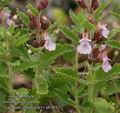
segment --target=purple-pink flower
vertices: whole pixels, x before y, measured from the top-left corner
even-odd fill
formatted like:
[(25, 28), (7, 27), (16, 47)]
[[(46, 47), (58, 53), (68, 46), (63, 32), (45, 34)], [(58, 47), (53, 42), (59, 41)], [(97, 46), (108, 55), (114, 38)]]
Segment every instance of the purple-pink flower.
[(107, 73), (108, 72), (112, 69), (112, 67), (109, 62), (110, 60), (107, 56), (106, 52), (102, 52), (104, 53), (101, 53), (101, 57), (103, 62), (102, 65), (102, 69), (105, 70), (103, 71)]
[(83, 54), (90, 54), (92, 51), (92, 47), (90, 43), (91, 40), (88, 39), (88, 35), (83, 35), (83, 38), (79, 41), (80, 43), (77, 48), (78, 53)]
[(98, 25), (101, 31), (102, 36), (105, 36), (103, 37), (108, 38), (109, 32), (109, 31), (106, 26), (107, 26), (107, 24), (103, 25), (99, 23), (99, 25)]
[(99, 51), (100, 52), (101, 52), (105, 50), (106, 46), (106, 44), (102, 44), (101, 46), (100, 44)]
[(0, 19), (5, 19), (6, 25), (10, 26), (11, 25), (15, 26), (15, 24), (10, 18), (10, 13), (2, 12), (0, 14)]
[(105, 73), (106, 71), (106, 73), (110, 71), (112, 68), (108, 60), (104, 61), (103, 61), (102, 65), (102, 69), (103, 69)]
[(56, 49), (56, 45), (54, 41), (53, 41), (49, 35), (46, 35), (45, 38), (45, 42), (44, 46), (47, 50), (52, 51), (54, 51)]
[(15, 25), (15, 24), (10, 18), (10, 14), (8, 13), (4, 13), (4, 14), (6, 18), (6, 24), (9, 26), (13, 25), (14, 27)]

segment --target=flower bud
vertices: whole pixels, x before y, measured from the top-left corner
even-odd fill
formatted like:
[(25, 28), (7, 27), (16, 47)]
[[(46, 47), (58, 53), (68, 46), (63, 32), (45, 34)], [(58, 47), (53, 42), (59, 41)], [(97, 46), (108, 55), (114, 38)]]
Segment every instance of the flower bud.
[(47, 30), (50, 24), (50, 22), (47, 18), (46, 16), (42, 16), (40, 20), (41, 26), (42, 31), (43, 30)]
[(32, 50), (30, 49), (28, 49), (28, 54), (32, 54)]
[(93, 37), (93, 41), (94, 40), (98, 42), (104, 41), (103, 40), (104, 38), (100, 32), (95, 32)]
[(46, 8), (48, 4), (48, 0), (41, 0), (41, 1), (37, 3), (37, 9), (40, 11)]
[(45, 40), (41, 40), (39, 41), (35, 38), (31, 38), (27, 43), (31, 45), (32, 47), (36, 48), (43, 47), (45, 43)]
[(76, 0), (74, 1), (78, 2), (81, 7), (81, 8), (86, 9), (87, 7), (84, 1), (85, 0)]
[(92, 10), (96, 10), (99, 6), (99, 1), (97, 0), (92, 0), (91, 8)]
[(87, 18), (90, 23), (94, 24), (95, 22), (92, 15), (88, 15), (88, 18)]
[(35, 19), (33, 18), (30, 22), (29, 26), (30, 26), (31, 29), (37, 28), (37, 23)]
[(99, 53), (100, 53), (98, 48), (93, 48), (92, 51), (92, 60), (97, 60), (98, 59)]
[(35, 48), (39, 48), (39, 42), (36, 40), (35, 39), (32, 43), (32, 46)]
[(30, 21), (29, 25), (31, 29), (37, 28), (37, 23), (36, 18), (32, 15), (30, 11), (27, 12), (29, 13), (27, 13), (29, 17)]

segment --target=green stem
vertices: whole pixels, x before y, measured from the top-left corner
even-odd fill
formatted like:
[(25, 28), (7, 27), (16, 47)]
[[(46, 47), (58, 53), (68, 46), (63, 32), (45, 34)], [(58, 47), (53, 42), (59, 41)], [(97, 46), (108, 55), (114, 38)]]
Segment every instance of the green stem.
[[(80, 108), (79, 102), (78, 93), (75, 95), (75, 106), (77, 113), (81, 113)], [(75, 62), (75, 63), (74, 67), (77, 73), (78, 73), (78, 65), (79, 67), (78, 62), (78, 53), (76, 49)], [(76, 83), (76, 89), (78, 87), (78, 83)]]
[[(90, 72), (90, 82), (92, 83), (88, 85), (88, 100), (90, 103), (93, 103), (94, 102), (94, 83), (93, 82), (95, 82), (93, 81), (93, 76), (92, 76), (92, 69), (91, 69), (91, 72)], [(93, 109), (91, 108), (90, 113), (93, 113)], [(92, 68), (92, 67), (91, 67)]]
[[(39, 74), (41, 73), (41, 70), (39, 65), (37, 65), (35, 69), (35, 76), (37, 79), (39, 75), (40, 76)], [(36, 55), (36, 59), (38, 63), (40, 61), (41, 49), (40, 47), (39, 50), (37, 54)]]
[(76, 49), (75, 61), (75, 67), (77, 74), (78, 72), (78, 65), (79, 67), (78, 60), (78, 53)]
[[(118, 93), (116, 93), (116, 97), (118, 105), (118, 108), (120, 106), (120, 102)], [(116, 89), (118, 88), (116, 82), (116, 80), (112, 79), (114, 85)]]
[[(94, 85), (95, 85), (94, 81), (95, 79), (93, 71), (93, 61), (91, 65), (88, 64), (88, 69), (90, 74), (89, 75), (89, 80), (91, 84), (88, 85), (88, 101), (91, 103), (95, 102), (94, 101)], [(93, 109), (91, 107), (90, 113), (93, 113)]]
[(88, 99), (92, 104), (94, 96), (93, 95), (93, 85), (92, 84), (88, 86)]
[(76, 95), (75, 98), (75, 106), (77, 113), (81, 113), (79, 103), (78, 95)]
[(12, 69), (11, 65), (9, 61), (7, 61), (8, 69), (9, 81), (9, 86), (10, 94), (14, 93), (13, 92), (12, 81)]
[(8, 69), (9, 85), (8, 88), (9, 86), (9, 93), (10, 97), (9, 95), (10, 99), (9, 97), (10, 101), (9, 99), (10, 103), (10, 106), (11, 110), (10, 108), (9, 113), (14, 113), (15, 111), (15, 106), (11, 104), (12, 102), (13, 90), (12, 77), (12, 73), (13, 75), (12, 71), (12, 67), (10, 62), (11, 60), (11, 56), (10, 52), (9, 41), (7, 42), (7, 46), (6, 50), (7, 48), (6, 53), (6, 62)]
[[(88, 101), (91, 103), (93, 103), (94, 100), (93, 89), (94, 86), (92, 84), (88, 86)], [(93, 113), (93, 109), (91, 107), (90, 113)]]
[[(37, 32), (36, 37), (37, 37), (37, 41), (40, 42), (41, 37), (40, 32), (39, 32), (41, 26), (40, 25), (40, 18), (41, 14), (40, 12), (37, 18), (37, 29), (39, 29)], [(38, 77), (40, 73), (40, 68), (39, 70), (40, 66), (38, 64), (37, 67), (35, 69), (35, 78), (39, 78)], [(41, 49), (40, 47), (37, 54), (36, 55), (36, 59), (38, 63), (40, 61)], [(37, 1), (36, 2), (37, 4)]]

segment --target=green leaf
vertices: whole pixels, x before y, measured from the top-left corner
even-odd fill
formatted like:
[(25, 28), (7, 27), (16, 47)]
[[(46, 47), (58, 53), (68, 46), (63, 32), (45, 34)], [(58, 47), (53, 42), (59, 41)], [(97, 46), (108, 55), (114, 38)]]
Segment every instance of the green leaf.
[(20, 58), (21, 61), (28, 62), (30, 61), (30, 56), (29, 56), (27, 48), (26, 49), (24, 45), (16, 48), (15, 47), (12, 49), (11, 50), (11, 54), (13, 58)]
[(111, 15), (115, 17), (119, 20), (120, 20), (120, 16), (119, 13), (114, 12), (110, 12)]
[(10, 14), (11, 12), (11, 11), (8, 7), (4, 7), (3, 10), (3, 12)]
[(28, 95), (29, 93), (28, 89), (22, 88), (18, 89), (17, 89), (16, 93), (19, 95)]
[(37, 64), (38, 66), (38, 62), (28, 61), (30, 62), (24, 62), (19, 65), (19, 67), (17, 67), (17, 70), (21, 71), (26, 70), (29, 68), (32, 68), (36, 66)]
[(6, 67), (1, 61), (0, 63), (0, 76), (5, 77), (2, 75), (5, 75), (7, 71)]
[(112, 47), (113, 48), (120, 49), (120, 41), (114, 40), (108, 40), (107, 39), (106, 44)]
[(67, 67), (55, 67), (54, 69), (56, 73), (65, 73), (70, 76), (77, 77), (78, 77), (77, 73), (73, 68)]
[(5, 92), (9, 93), (8, 86), (8, 84), (9, 80), (8, 75), (3, 74), (2, 77), (0, 74), (0, 88), (4, 90)]
[(28, 26), (30, 22), (29, 18), (25, 13), (18, 11), (17, 12), (17, 13), (24, 25), (25, 24), (27, 26)]
[(77, 24), (82, 25), (86, 20), (87, 22), (87, 17), (85, 12), (84, 11), (80, 11), (77, 16), (78, 20), (79, 23)]
[(6, 111), (5, 107), (9, 106), (7, 104), (9, 94), (4, 91), (4, 90), (0, 88), (0, 112), (2, 113), (6, 112)]
[(0, 0), (0, 4), (3, 8), (3, 5), (7, 5), (11, 0)]
[(110, 102), (108, 102), (104, 99), (102, 98), (98, 98), (94, 100), (93, 104), (96, 109), (97, 113), (114, 113), (114, 108), (115, 104)]
[(80, 32), (83, 28), (84, 21), (85, 23), (87, 20), (85, 13), (86, 12), (80, 11), (80, 13), (79, 14), (75, 14), (72, 10), (70, 10), (69, 14), (76, 27), (79, 31)]
[(116, 36), (114, 35), (116, 35), (120, 32), (120, 28), (115, 28), (117, 29), (112, 29), (109, 34), (109, 39), (108, 40), (114, 37)]
[(37, 111), (35, 110), (26, 110), (25, 113), (37, 113)]
[(86, 29), (90, 30), (94, 30), (95, 28), (95, 26), (91, 23), (88, 21), (87, 21), (83, 23), (83, 25)]
[(28, 35), (23, 35), (19, 37), (16, 41), (15, 45), (14, 46), (18, 47), (24, 44), (28, 41), (29, 37)]
[(107, 4), (106, 2), (101, 3), (100, 5), (94, 13), (95, 20), (96, 18), (97, 20), (102, 17), (102, 14), (105, 8), (110, 4), (111, 0), (108, 0)]
[(65, 60), (69, 62), (70, 64), (74, 64), (75, 55), (75, 51), (74, 50), (69, 52), (68, 52), (63, 55)]
[(70, 81), (77, 82), (83, 84), (87, 84), (87, 82), (79, 78), (79, 77), (74, 69), (67, 67), (64, 68), (60, 67), (55, 67), (57, 68), (53, 68), (53, 69), (56, 73), (58, 76), (62, 76), (68, 80)]
[(18, 60), (16, 61), (11, 63), (11, 65), (15, 67), (20, 65), (20, 63), (21, 65), (20, 60)]
[(11, 36), (14, 32), (14, 27), (15, 26), (11, 25), (8, 30), (11, 34)]
[(27, 6), (27, 8), (31, 11), (34, 16), (37, 16), (39, 13), (40, 12), (29, 3)]
[(49, 82), (48, 86), (49, 84), (49, 96), (55, 98), (53, 97), (57, 97), (57, 99), (59, 102), (59, 104), (63, 106), (67, 104), (68, 105), (74, 105), (73, 101), (69, 99), (67, 94), (68, 88), (68, 86), (65, 78), (61, 76), (53, 76), (55, 77), (50, 77)]
[(66, 79), (65, 79), (62, 77), (54, 76), (56, 77), (50, 77), (49, 80), (49, 88), (50, 92), (56, 91), (56, 89), (59, 90), (57, 89), (64, 91), (66, 90)]
[(69, 14), (71, 18), (74, 23), (74, 24), (78, 25), (79, 21), (76, 14), (71, 10), (70, 9)]
[(24, 35), (17, 37), (17, 39), (14, 39), (12, 43), (13, 43), (13, 46), (18, 47), (24, 44), (28, 41), (29, 37), (28, 35)]
[(117, 94), (115, 93), (120, 93), (120, 80), (118, 79), (119, 80), (115, 80), (115, 83), (112, 82), (108, 84), (107, 85), (104, 89), (105, 94), (110, 95)]
[(38, 78), (34, 80), (34, 84), (36, 89), (36, 93), (40, 95), (43, 95), (48, 94), (49, 90), (48, 89), (48, 84), (46, 80), (42, 77), (41, 78), (39, 74), (39, 78)]
[(74, 24), (79, 25), (81, 25), (84, 21), (88, 20), (86, 18), (85, 12), (81, 11), (80, 13), (76, 14), (75, 14), (71, 9), (69, 13), (71, 18), (74, 23)]
[(58, 29), (58, 25), (59, 25), (57, 21), (54, 22), (54, 23), (49, 26), (48, 31), (50, 33), (52, 33), (57, 27)]
[(100, 5), (94, 13), (94, 17), (97, 19), (101, 18), (101, 16), (103, 12), (104, 8), (105, 10), (106, 4), (107, 3), (104, 3), (100, 4)]
[(63, 26), (59, 28), (61, 29), (59, 30), (63, 33), (64, 33), (65, 36), (74, 43), (77, 44), (79, 42), (79, 38), (69, 27)]
[(57, 59), (57, 58), (65, 53), (72, 51), (74, 49), (69, 45), (64, 45), (58, 44), (56, 50), (51, 52), (47, 51), (43, 54), (41, 55), (40, 59), (41, 59), (39, 64), (41, 65), (41, 68), (45, 68), (49, 67), (50, 64), (54, 63), (55, 59)]

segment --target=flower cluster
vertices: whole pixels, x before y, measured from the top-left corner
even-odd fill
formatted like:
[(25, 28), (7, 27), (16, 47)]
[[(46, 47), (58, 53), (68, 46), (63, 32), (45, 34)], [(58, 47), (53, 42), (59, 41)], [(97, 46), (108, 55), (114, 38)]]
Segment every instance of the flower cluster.
[[(79, 42), (81, 43), (77, 46), (77, 49), (78, 53), (87, 55), (91, 55), (94, 59), (94, 57), (97, 59), (102, 60), (103, 64), (102, 62), (102, 68), (104, 71), (105, 72), (109, 72), (111, 69), (112, 68), (110, 64), (109, 63), (110, 59), (107, 56), (107, 54), (105, 50), (106, 50), (106, 45), (104, 44), (100, 45), (102, 44), (99, 44), (99, 42), (105, 40), (103, 39), (108, 38), (109, 32), (109, 31), (106, 26), (107, 26), (107, 24), (103, 24), (100, 22), (97, 23), (99, 24), (94, 24), (94, 23), (91, 19), (90, 22), (92, 21), (93, 22), (92, 25), (93, 23), (96, 27), (96, 31), (94, 33), (93, 37), (90, 37), (88, 32), (84, 31), (82, 34), (82, 40), (81, 38)], [(97, 0), (92, 0), (91, 8), (90, 11), (91, 9), (90, 13), (92, 14), (92, 11), (96, 10), (99, 5), (99, 1)], [(76, 0), (83, 9), (88, 9), (88, 8), (84, 1), (82, 0)], [(95, 45), (99, 45), (99, 48), (96, 48)], [(94, 45), (93, 43), (94, 40)]]
[[(31, 11), (28, 11), (28, 15), (30, 20), (29, 27), (34, 30), (35, 30), (35, 31), (38, 36), (35, 36), (37, 37), (33, 40), (31, 45), (36, 48), (44, 46), (47, 50), (52, 51), (54, 51), (56, 49), (56, 45), (55, 43), (49, 35), (47, 29), (48, 31), (49, 24), (50, 26), (50, 21), (48, 20), (46, 16), (39, 15), (41, 16), (39, 18), (39, 16), (37, 17), (33, 15), (32, 15)], [(39, 11), (40, 11), (46, 8), (48, 4), (48, 0), (42, 0), (37, 2), (36, 6), (38, 10)]]

